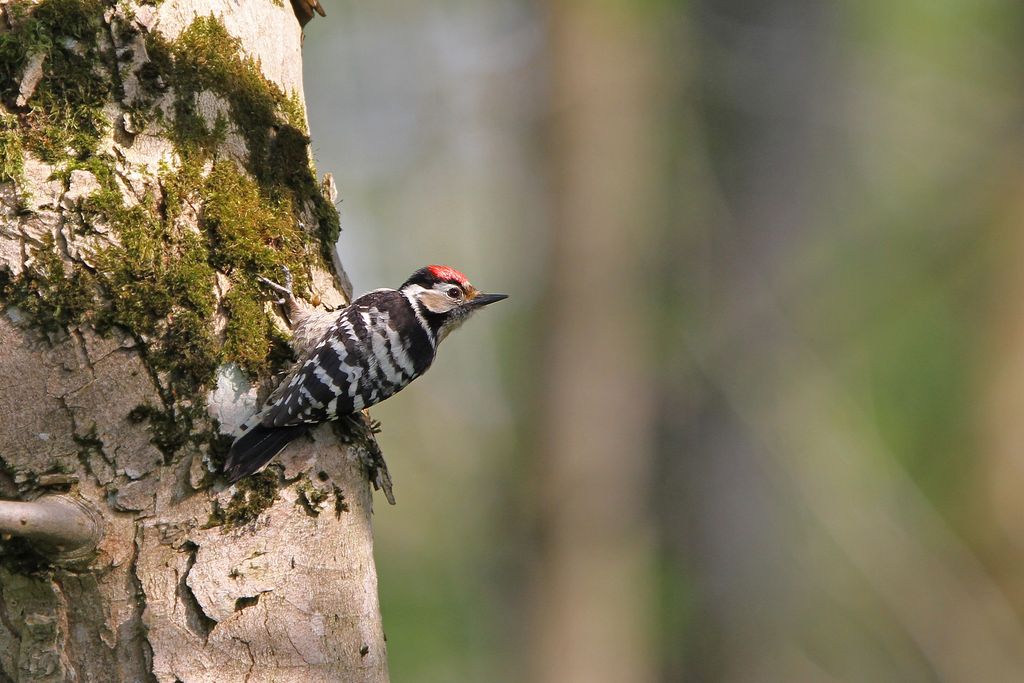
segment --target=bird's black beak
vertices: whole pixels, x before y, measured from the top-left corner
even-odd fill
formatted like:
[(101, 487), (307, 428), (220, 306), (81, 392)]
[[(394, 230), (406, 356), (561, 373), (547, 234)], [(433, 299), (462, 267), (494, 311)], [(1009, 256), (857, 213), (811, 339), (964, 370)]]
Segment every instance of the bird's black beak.
[(504, 294), (480, 294), (467, 302), (467, 305), (471, 308), (479, 308), (504, 299), (508, 298), (508, 295)]

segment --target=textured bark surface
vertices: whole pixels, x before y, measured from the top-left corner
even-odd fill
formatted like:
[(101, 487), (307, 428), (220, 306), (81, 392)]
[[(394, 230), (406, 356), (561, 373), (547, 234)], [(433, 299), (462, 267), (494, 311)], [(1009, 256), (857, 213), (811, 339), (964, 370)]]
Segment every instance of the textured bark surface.
[[(155, 5), (54, 0), (54, 16), (69, 15), (69, 7), (96, 12), (97, 35), (75, 30), (3, 65), (17, 68), (16, 82), (3, 88), (4, 146), (0, 176), (0, 267), (6, 282), (0, 333), (0, 499), (30, 500), (55, 489), (81, 497), (102, 516), (105, 532), (95, 557), (68, 567), (52, 563), (15, 538), (0, 540), (0, 681), (386, 681), (388, 667), (377, 599), (370, 518), (372, 499), (357, 445), (343, 445), (330, 425), (292, 447), (258, 483), (226, 488), (216, 473), (228, 432), (252, 411), (272, 369), (241, 369), (268, 356), (270, 343), (257, 333), (260, 352), (239, 352), (240, 310), (257, 322), (273, 321), (271, 305), (251, 283), (264, 266), (245, 253), (228, 264), (213, 251), (200, 259), (199, 299), (212, 293), (212, 316), (178, 302), (147, 332), (122, 322), (117, 308), (122, 286), (105, 269), (119, 267), (109, 249), (130, 246), (126, 217), (135, 208), (198, 245), (222, 245), (210, 205), (213, 188), (184, 194), (171, 219), (171, 175), (193, 160), (200, 181), (219, 169), (245, 187), (251, 177), (257, 202), (280, 200), (269, 174), (309, 175), (303, 129), (300, 30), (291, 8), (268, 0), (165, 0)], [(236, 40), (215, 48), (238, 52), (224, 63), (251, 69), (261, 93), (282, 93), (296, 110), (276, 113), (282, 124), (248, 131), (238, 112), (256, 108), (243, 92), (234, 101), (214, 87), (200, 90), (183, 104), (167, 74), (153, 75), (154, 45), (169, 44), (210, 16)], [(101, 109), (107, 125), (88, 152), (37, 154), (30, 143), (41, 87), (62, 88), (49, 68), (61, 49), (89, 58), (92, 44), (100, 58), (90, 68), (115, 84)], [(323, 260), (324, 201), (295, 191), (287, 200), (286, 222), (306, 231), (306, 247), (297, 248), (302, 290), (323, 306), (341, 305), (350, 294), (339, 266)], [(185, 364), (197, 339), (172, 337), (176, 322), (196, 318), (211, 336), (195, 384), (177, 380), (176, 353)], [(201, 155), (189, 151), (173, 124), (183, 112), (197, 113), (216, 134)], [(5, 5), (2, 39), (48, 3)], [(125, 208), (106, 215), (88, 207), (113, 186)], [(287, 134), (301, 141), (297, 158), (282, 156), (275, 147)], [(79, 274), (88, 285), (76, 290), (78, 310), (60, 310)], [(260, 180), (254, 140), (274, 165)], [(271, 237), (255, 246), (269, 261), (281, 246)]]

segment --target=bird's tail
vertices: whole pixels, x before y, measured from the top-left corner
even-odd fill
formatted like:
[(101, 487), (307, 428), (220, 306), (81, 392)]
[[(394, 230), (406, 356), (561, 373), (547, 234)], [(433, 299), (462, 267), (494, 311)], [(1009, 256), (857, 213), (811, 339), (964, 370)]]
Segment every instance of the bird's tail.
[(293, 440), (306, 433), (308, 426), (304, 424), (280, 427), (266, 427), (259, 423), (235, 440), (229, 452), (224, 467), (224, 472), (230, 484), (259, 470)]

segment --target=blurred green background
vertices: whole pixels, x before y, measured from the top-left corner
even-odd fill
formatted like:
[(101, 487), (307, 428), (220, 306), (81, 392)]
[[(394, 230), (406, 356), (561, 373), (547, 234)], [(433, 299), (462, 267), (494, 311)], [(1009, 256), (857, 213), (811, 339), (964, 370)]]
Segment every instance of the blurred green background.
[(413, 683), (522, 682), (1024, 681), (1024, 5), (1010, 0), (704, 1), (330, 0), (327, 16), (306, 27), (306, 93), (318, 169), (334, 173), (342, 200), (341, 254), (358, 291), (395, 285), (424, 263), (451, 263), (483, 289), (512, 294), (447, 340), (433, 371), (374, 412), (396, 484), (397, 508), (376, 500), (376, 553), (393, 680)]

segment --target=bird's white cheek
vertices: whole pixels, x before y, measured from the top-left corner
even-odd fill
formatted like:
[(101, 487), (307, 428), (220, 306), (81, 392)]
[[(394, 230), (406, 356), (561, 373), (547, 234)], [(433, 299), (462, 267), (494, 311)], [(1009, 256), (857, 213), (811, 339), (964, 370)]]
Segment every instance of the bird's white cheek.
[(424, 307), (429, 311), (436, 314), (444, 314), (451, 310), (455, 304), (442, 294), (430, 292), (427, 292), (420, 296), (420, 300)]

